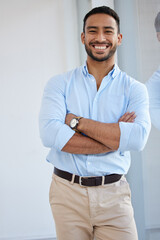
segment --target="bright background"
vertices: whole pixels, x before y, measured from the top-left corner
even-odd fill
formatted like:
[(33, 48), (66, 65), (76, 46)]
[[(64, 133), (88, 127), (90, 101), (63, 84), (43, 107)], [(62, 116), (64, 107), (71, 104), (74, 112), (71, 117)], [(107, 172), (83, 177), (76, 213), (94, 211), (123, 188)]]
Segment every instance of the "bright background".
[[(53, 239), (56, 235), (48, 198), (49, 189), (52, 175), (53, 167), (44, 160), (49, 150), (43, 147), (39, 137), (38, 124), (38, 117), (43, 90), (46, 83), (51, 76), (64, 72), (78, 66), (84, 62), (86, 57), (84, 49), (80, 42), (80, 34), (82, 30), (82, 20), (87, 11), (96, 6), (105, 5), (115, 8), (121, 19), (121, 31), (123, 35), (123, 45), (118, 49), (117, 60), (120, 68), (138, 80), (145, 83), (160, 64), (160, 44), (157, 40), (153, 23), (156, 15), (160, 9), (160, 0), (102, 0), (0, 0), (0, 117), (0, 151), (1, 155), (0, 168), (0, 240), (47, 239)], [(132, 152), (132, 165), (127, 177), (132, 189), (132, 198), (140, 240), (160, 240), (160, 190), (159, 186), (160, 152), (159, 146), (160, 134), (153, 126), (149, 140), (144, 151), (140, 153)]]

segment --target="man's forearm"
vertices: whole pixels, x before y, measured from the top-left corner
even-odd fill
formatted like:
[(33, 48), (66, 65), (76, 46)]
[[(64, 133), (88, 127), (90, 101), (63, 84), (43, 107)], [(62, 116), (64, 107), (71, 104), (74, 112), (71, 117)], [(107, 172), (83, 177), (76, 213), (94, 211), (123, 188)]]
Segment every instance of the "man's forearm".
[(63, 148), (62, 151), (74, 154), (96, 154), (105, 153), (114, 151), (99, 142), (95, 140), (78, 133), (75, 133), (72, 137)]
[(79, 123), (77, 129), (81, 132), (85, 134), (91, 138), (101, 143), (113, 151), (118, 149), (119, 145), (120, 137), (120, 132), (119, 123), (104, 123), (96, 121), (90, 119), (82, 118)]
[[(120, 133), (119, 122), (128, 122), (133, 123), (135, 118), (136, 118), (135, 112), (127, 112), (119, 119), (118, 123), (105, 123), (99, 122), (89, 119), (84, 118), (80, 119), (77, 129), (81, 132), (88, 136), (89, 137), (84, 137), (83, 135), (79, 134), (76, 133), (65, 146), (62, 150), (63, 151), (74, 153), (78, 153), (83, 154), (94, 154), (106, 152), (110, 152), (118, 149), (120, 140)], [(70, 113), (66, 115), (65, 123), (69, 126), (70, 126), (70, 121), (75, 117), (76, 117), (74, 114)]]

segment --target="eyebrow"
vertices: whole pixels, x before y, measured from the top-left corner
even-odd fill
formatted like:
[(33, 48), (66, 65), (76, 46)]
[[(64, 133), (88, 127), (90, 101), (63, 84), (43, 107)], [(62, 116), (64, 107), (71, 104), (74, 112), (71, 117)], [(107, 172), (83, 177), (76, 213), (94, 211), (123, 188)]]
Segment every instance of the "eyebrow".
[[(94, 29), (98, 29), (98, 27), (96, 26), (88, 26), (87, 28), (88, 30), (94, 28)], [(102, 28), (106, 29), (110, 29), (114, 30), (114, 28), (110, 26), (106, 26)]]

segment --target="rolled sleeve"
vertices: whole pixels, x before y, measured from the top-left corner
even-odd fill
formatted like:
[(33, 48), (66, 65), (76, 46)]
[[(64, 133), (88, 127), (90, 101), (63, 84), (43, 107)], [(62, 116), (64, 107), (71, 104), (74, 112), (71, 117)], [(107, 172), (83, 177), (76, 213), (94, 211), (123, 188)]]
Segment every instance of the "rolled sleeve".
[(39, 117), (39, 125), (40, 135), (42, 142), (45, 147), (51, 148), (53, 147), (57, 149), (57, 150), (61, 150), (74, 134), (75, 133), (69, 126), (65, 124), (65, 119), (67, 111), (66, 109), (65, 94), (65, 82), (62, 76), (60, 75), (49, 80), (45, 88), (43, 96), (42, 101)]
[(138, 82), (132, 86), (131, 91), (129, 97), (129, 102), (127, 110), (127, 112), (132, 112), (133, 110), (136, 114), (136, 118), (134, 123), (122, 122), (119, 123), (120, 131), (120, 138), (119, 149), (117, 149), (121, 152), (133, 150), (134, 151), (140, 151), (144, 148), (148, 138), (150, 132), (151, 126), (150, 118), (149, 113), (149, 103), (148, 94), (145, 85)]
[(134, 151), (142, 151), (144, 148), (148, 138), (150, 130), (150, 124), (148, 124), (145, 126), (140, 124), (134, 123), (128, 123), (120, 122), (120, 125), (119, 123), (121, 133), (120, 140), (119, 151), (121, 152), (133, 150)]
[(55, 144), (55, 148), (59, 150), (63, 150), (62, 149), (70, 139), (75, 133), (75, 131), (73, 130), (65, 124), (63, 124), (59, 130), (57, 135), (56, 137)]
[(132, 132), (133, 124), (129, 123), (120, 122), (119, 125), (121, 134), (120, 136), (120, 140), (119, 151), (122, 152), (126, 151), (126, 150), (128, 147), (129, 140), (131, 132)]

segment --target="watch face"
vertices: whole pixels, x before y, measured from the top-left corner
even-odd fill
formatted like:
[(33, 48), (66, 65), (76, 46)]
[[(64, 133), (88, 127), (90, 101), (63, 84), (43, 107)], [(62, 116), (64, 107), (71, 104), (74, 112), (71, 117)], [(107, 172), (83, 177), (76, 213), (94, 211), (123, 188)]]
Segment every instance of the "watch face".
[(77, 119), (73, 118), (70, 123), (70, 127), (73, 128), (75, 128), (77, 124)]

